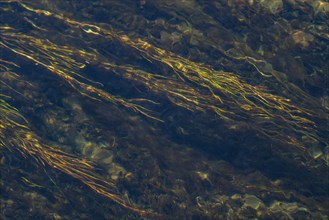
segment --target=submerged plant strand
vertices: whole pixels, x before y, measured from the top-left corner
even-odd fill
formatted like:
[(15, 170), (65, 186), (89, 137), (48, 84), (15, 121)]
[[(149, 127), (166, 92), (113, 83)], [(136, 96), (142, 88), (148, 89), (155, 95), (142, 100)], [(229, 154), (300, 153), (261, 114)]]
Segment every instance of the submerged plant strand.
[(36, 162), (43, 166), (49, 166), (69, 175), (85, 184), (96, 192), (106, 197), (128, 209), (143, 215), (152, 214), (152, 212), (138, 208), (120, 194), (117, 189), (115, 183), (104, 179), (98, 176), (95, 172), (93, 164), (87, 160), (78, 158), (73, 155), (67, 153), (42, 143), (39, 137), (30, 130), (28, 126), (27, 121), (17, 110), (2, 99), (0, 99), (0, 147), (5, 147), (12, 151), (19, 151), (23, 157), (36, 159)]
[[(0, 27), (0, 48), (13, 56), (22, 58), (42, 69), (41, 75), (48, 72), (64, 81), (82, 95), (101, 102), (105, 102), (123, 106), (144, 116), (162, 123), (166, 122), (152, 106), (161, 105), (156, 97), (166, 98), (174, 106), (194, 112), (210, 112), (218, 117), (218, 123), (225, 123), (231, 121), (246, 121), (251, 129), (267, 138), (304, 150), (303, 139), (307, 138), (318, 141), (323, 145), (327, 144), (325, 138), (319, 131), (315, 121), (323, 118), (309, 109), (302, 107), (288, 98), (273, 94), (264, 86), (251, 84), (235, 73), (215, 69), (210, 66), (192, 61), (169, 51), (160, 48), (142, 39), (130, 37), (124, 34), (114, 31), (110, 28), (77, 21), (49, 11), (33, 8), (21, 2), (17, 1), (22, 10), (32, 14), (38, 18), (33, 21), (27, 18), (21, 21), (31, 26), (31, 30), (26, 33), (22, 31), (20, 26), (16, 27), (4, 25)], [(45, 144), (41, 140), (29, 127), (26, 119), (12, 106), (2, 99), (0, 94), (0, 146), (19, 151), (26, 158), (33, 158), (44, 166), (48, 165), (79, 180), (98, 193), (105, 196), (124, 207), (143, 215), (154, 214), (150, 211), (144, 210), (131, 203), (119, 193), (114, 182), (103, 179), (97, 175), (91, 162), (81, 159)], [(171, 71), (153, 72), (146, 68), (119, 60), (111, 60), (93, 41), (94, 39), (113, 44), (117, 44), (129, 54), (145, 61), (150, 65), (160, 65)], [(97, 82), (98, 74), (118, 76), (135, 85), (141, 86), (155, 96), (150, 97), (142, 94), (138, 97), (129, 98), (111, 93), (111, 87), (103, 82)], [(46, 37), (57, 31), (44, 21), (50, 18), (70, 28), (70, 32), (59, 36), (65, 43), (80, 38), (84, 39), (76, 46), (57, 42), (56, 38)], [(3, 74), (10, 73), (10, 77), (15, 77), (14, 69), (20, 66), (10, 61), (0, 60), (0, 70)], [(258, 69), (257, 65), (262, 62), (249, 57), (233, 57), (237, 59), (245, 59)], [(91, 66), (99, 71), (87, 75), (84, 70)], [(264, 77), (269, 76), (258, 70)], [(302, 93), (298, 93), (295, 97), (300, 97)], [(296, 140), (294, 136), (303, 137)], [(114, 54), (118, 51), (109, 51)]]

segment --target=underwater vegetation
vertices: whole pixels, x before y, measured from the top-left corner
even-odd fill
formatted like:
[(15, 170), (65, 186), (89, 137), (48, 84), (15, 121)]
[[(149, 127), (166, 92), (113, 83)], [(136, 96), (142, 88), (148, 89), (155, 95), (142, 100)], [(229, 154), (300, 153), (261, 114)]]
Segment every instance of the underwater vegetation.
[[(106, 213), (106, 208), (99, 210), (102, 219), (112, 216), (159, 218), (174, 215), (188, 218), (199, 217), (209, 219), (258, 217), (274, 219), (281, 216), (292, 219), (301, 216), (320, 219), (329, 216), (324, 208), (328, 203), (328, 178), (323, 178), (328, 172), (328, 71), (326, 54), (328, 50), (327, 3), (320, 1), (205, 1), (146, 1), (129, 8), (129, 1), (80, 1), (76, 3), (69, 1), (10, 1), (0, 1), (0, 143), (5, 165), (12, 155), (37, 165), (46, 175), (53, 168), (79, 181), (96, 193), (118, 205), (120, 210), (131, 210), (128, 214), (123, 211)], [(1, 202), (2, 210), (10, 210), (7, 200)], [(2, 217), (15, 216), (14, 212), (2, 211)], [(12, 195), (1, 183), (2, 190), (8, 198)], [(30, 186), (38, 186), (25, 177), (21, 178)], [(58, 213), (48, 218), (61, 219)], [(96, 206), (102, 198), (89, 203)]]

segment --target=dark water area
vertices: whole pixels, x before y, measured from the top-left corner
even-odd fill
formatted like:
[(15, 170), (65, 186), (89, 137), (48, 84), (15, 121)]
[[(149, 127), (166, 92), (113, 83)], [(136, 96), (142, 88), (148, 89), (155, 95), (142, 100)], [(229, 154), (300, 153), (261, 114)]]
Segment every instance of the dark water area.
[(213, 1), (179, 0), (98, 0), (94, 1), (0, 0), (0, 219), (250, 219), (328, 219), (329, 195), (329, 143), (328, 30), (329, 2), (321, 0), (217, 0)]

